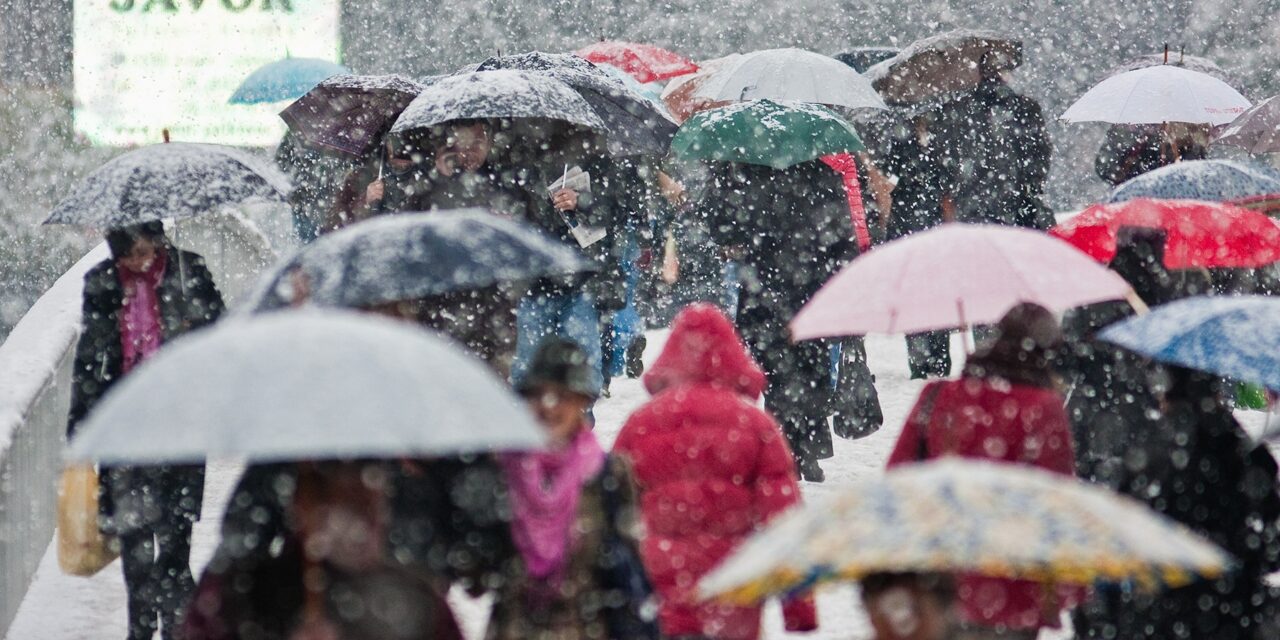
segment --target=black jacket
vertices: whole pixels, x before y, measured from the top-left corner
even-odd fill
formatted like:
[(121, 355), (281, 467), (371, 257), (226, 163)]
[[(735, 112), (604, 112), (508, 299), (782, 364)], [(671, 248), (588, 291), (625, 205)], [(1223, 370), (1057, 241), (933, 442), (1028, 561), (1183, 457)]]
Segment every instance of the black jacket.
[[(123, 305), (123, 292), (114, 260), (107, 259), (86, 273), (83, 293), (82, 330), (76, 349), (72, 375), (72, 394), (68, 425), (68, 437), (123, 374), (123, 347), (118, 317)], [(104, 470), (104, 490), (100, 507), (108, 528), (117, 532), (170, 520), (170, 516), (179, 515), (191, 520), (198, 519), (202, 503), (203, 466), (185, 467), (120, 467)], [(164, 342), (214, 322), (224, 310), (224, 303), (201, 256), (169, 247), (165, 273), (157, 289)]]

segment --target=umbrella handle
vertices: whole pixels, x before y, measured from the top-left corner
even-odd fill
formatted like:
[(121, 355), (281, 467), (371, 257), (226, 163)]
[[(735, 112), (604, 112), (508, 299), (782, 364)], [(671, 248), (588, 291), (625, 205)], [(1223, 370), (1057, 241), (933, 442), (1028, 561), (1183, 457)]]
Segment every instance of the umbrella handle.
[(168, 128), (162, 128), (162, 135), (163, 143), (170, 143), (170, 132)]
[(1149, 307), (1132, 288), (1125, 294), (1125, 299), (1131, 306), (1138, 316), (1145, 315), (1150, 312)]
[(973, 353), (975, 349), (975, 345), (971, 343), (970, 336), (970, 327), (966, 319), (962, 299), (956, 298), (956, 306), (960, 323), (960, 329), (962, 336), (962, 341), (966, 354), (969, 355)]

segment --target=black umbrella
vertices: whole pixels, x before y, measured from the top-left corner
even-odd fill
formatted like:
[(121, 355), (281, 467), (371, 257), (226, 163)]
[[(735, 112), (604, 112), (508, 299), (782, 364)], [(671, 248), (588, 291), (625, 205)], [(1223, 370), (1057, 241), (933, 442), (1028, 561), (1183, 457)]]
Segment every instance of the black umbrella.
[(308, 146), (361, 157), (376, 147), (394, 122), (415, 97), (423, 90), (424, 85), (399, 75), (337, 75), (324, 80), (282, 111), (279, 115)]
[(551, 54), (540, 52), (531, 52), (517, 55), (489, 58), (476, 67), (476, 71), (488, 71), (506, 69), (541, 72), (565, 83), (577, 91), (590, 105), (607, 127), (609, 152), (616, 156), (645, 155), (665, 155), (678, 127), (646, 99), (594, 64), (574, 54)]
[(543, 73), (509, 70), (463, 73), (434, 80), (410, 103), (391, 128), (390, 135), (396, 137), (416, 132), (430, 132), (433, 128), (458, 120), (489, 120), (501, 123), (512, 145), (523, 145), (544, 153), (582, 149), (602, 145), (607, 128), (589, 104), (571, 87)]
[(301, 268), (309, 291), (306, 299), (313, 304), (329, 307), (357, 308), (484, 288), (508, 282), (522, 282), (594, 271), (597, 267), (573, 249), (520, 223), (477, 209), (446, 212), (400, 214), (372, 219), (323, 237), (305, 247), (272, 273), (247, 307), (259, 311), (288, 306), (296, 296), (288, 289), (295, 284), (294, 271)]
[(75, 187), (74, 191), (56, 206), (43, 224), (71, 224), (105, 228), (117, 228), (155, 220), (190, 218), (249, 200), (286, 202), (290, 187), (288, 178), (269, 162), (229, 147), (186, 143), (166, 143), (141, 148), (114, 158), (92, 172)]
[(894, 47), (858, 47), (848, 51), (836, 54), (833, 57), (852, 68), (859, 73), (864, 73), (872, 66), (893, 57), (899, 53), (901, 49)]

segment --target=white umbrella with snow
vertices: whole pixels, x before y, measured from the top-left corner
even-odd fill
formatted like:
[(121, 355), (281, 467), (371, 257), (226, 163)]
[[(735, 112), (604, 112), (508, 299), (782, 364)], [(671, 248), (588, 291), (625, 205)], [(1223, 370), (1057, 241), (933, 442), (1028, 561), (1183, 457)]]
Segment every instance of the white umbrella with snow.
[(1177, 122), (1215, 126), (1230, 123), (1252, 104), (1230, 85), (1209, 75), (1174, 65), (1159, 65), (1129, 71), (1112, 76), (1097, 84), (1077, 100), (1060, 118), (1067, 122), (1100, 122), (1135, 125)]
[(867, 108), (882, 109), (888, 108), (868, 79), (835, 58), (798, 48), (787, 48), (756, 51), (728, 61), (701, 84), (695, 92), (695, 96), (712, 101), (743, 101), (757, 99), (814, 103), (857, 109)]
[(193, 463), (209, 458), (243, 458), (255, 463), (321, 459), (422, 457), (504, 449), (530, 449), (544, 445), (542, 431), (517, 397), (483, 363), (450, 342), (407, 323), (352, 313), (288, 311), (223, 323), (175, 341), (118, 384), (73, 435), (67, 460), (119, 464)]

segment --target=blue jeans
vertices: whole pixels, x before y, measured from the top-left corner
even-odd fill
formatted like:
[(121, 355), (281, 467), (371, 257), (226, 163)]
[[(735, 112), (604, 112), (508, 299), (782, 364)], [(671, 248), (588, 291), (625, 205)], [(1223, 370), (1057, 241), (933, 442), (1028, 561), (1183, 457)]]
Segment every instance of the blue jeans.
[(550, 295), (529, 295), (521, 300), (516, 311), (517, 335), (516, 355), (512, 367), (512, 380), (517, 383), (525, 374), (540, 343), (548, 336), (557, 335), (571, 341), (582, 348), (593, 371), (592, 384), (597, 394), (603, 385), (601, 336), (599, 314), (592, 298), (583, 291)]

